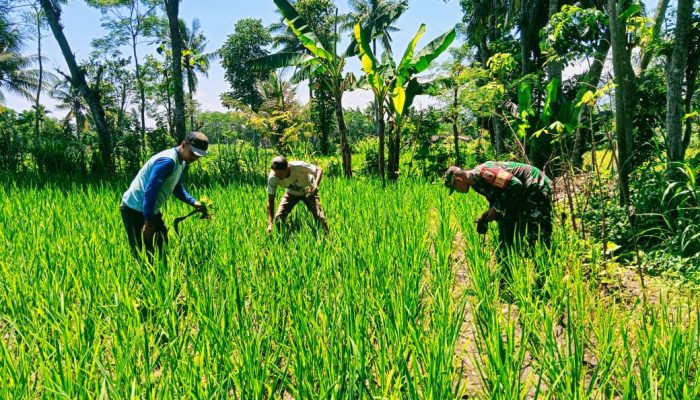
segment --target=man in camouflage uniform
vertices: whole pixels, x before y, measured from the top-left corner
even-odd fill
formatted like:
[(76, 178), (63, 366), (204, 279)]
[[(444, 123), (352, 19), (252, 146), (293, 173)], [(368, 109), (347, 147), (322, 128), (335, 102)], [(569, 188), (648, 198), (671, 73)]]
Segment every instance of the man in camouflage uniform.
[(464, 193), (468, 192), (471, 187), (489, 201), (490, 208), (477, 219), (477, 232), (484, 235), (488, 228), (488, 223), (495, 220), (498, 224), (501, 250), (511, 247), (518, 238), (525, 236), (525, 243), (532, 247), (538, 240), (549, 246), (552, 231), (551, 204), (552, 182), (542, 171), (531, 165), (514, 162), (498, 162), (488, 161), (469, 170), (464, 170), (456, 166), (450, 166), (445, 175), (445, 184), (450, 190), (450, 195), (454, 190)]

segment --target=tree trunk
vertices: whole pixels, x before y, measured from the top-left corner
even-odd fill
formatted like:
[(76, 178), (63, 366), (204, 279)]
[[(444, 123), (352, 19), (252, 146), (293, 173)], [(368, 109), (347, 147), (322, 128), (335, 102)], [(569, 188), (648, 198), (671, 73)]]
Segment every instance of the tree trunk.
[[(38, 71), (39, 77), (39, 83), (36, 91), (35, 102), (34, 141), (35, 157), (39, 156), (40, 132), (40, 127), (42, 115), (40, 115), (40, 96), (43, 84), (43, 71), (42, 48), (42, 30), (41, 32), (42, 19), (40, 11), (35, 9), (37, 28)], [(36, 160), (38, 166), (38, 160)]]
[(492, 115), (491, 119), (493, 128), (493, 144), (496, 155), (501, 155), (505, 153), (505, 137), (504, 132), (506, 131), (502, 120), (500, 116), (496, 115)]
[(137, 35), (132, 33), (132, 47), (135, 65), (135, 75), (139, 92), (140, 100), (140, 113), (141, 131), (140, 129), (141, 137), (141, 145), (139, 146), (140, 152), (143, 152), (145, 145), (145, 109), (146, 105), (145, 90), (144, 83), (141, 74), (137, 52)]
[[(699, 57), (689, 58), (688, 61), (688, 65), (686, 69), (686, 93), (684, 102), (685, 106), (685, 113), (688, 114), (692, 112), (692, 101), (696, 88), (698, 69), (700, 62)], [(692, 119), (688, 117), (685, 121), (685, 131), (683, 139), (683, 160), (685, 157), (685, 153), (690, 143), (692, 131)]]
[[(552, 81), (557, 78), (559, 82), (562, 82), (562, 76), (563, 64), (560, 62), (550, 62), (547, 67), (547, 74), (548, 72), (549, 81)], [(555, 14), (559, 11), (559, 4), (558, 0), (549, 0), (548, 5), (548, 15), (550, 19)]]
[(530, 43), (530, 14), (534, 12), (531, 8), (533, 0), (521, 0), (521, 9), (519, 25), (520, 33), (521, 64), (522, 75), (526, 75), (532, 72), (531, 52)]
[(175, 102), (174, 119), (175, 135), (178, 142), (183, 140), (186, 135), (185, 108), (183, 84), (182, 63), (182, 48), (183, 46), (178, 17), (179, 11), (179, 0), (164, 0), (169, 24), (169, 28), (172, 44), (172, 63), (171, 67), (172, 71), (173, 90), (174, 104)]
[[(664, 21), (667, 8), (668, 8), (669, 0), (659, 0), (655, 11), (654, 24), (652, 28), (651, 39), (650, 37), (649, 44), (657, 43), (662, 26)], [(636, 72), (636, 76), (641, 76), (646, 70), (652, 59), (652, 52), (648, 44), (642, 51), (639, 68)]]
[(667, 79), (667, 107), (666, 130), (666, 143), (668, 159), (667, 172), (669, 179), (673, 179), (677, 175), (674, 163), (683, 161), (682, 121), (683, 113), (683, 79), (685, 75), (688, 54), (689, 30), (693, 4), (693, 0), (678, 0), (678, 6), (675, 33), (675, 41), (672, 52), (671, 59), (666, 71)]
[[(188, 91), (191, 111), (190, 109), (190, 117), (191, 131), (195, 131), (195, 126), (194, 113), (195, 113), (193, 93), (194, 93), (193, 83), (193, 79), (192, 75), (194, 72), (188, 67), (187, 75)], [(282, 93), (282, 106), (284, 111), (284, 97)], [(189, 60), (187, 60), (186, 65), (189, 65)]]
[(346, 178), (352, 178), (351, 150), (347, 138), (347, 128), (344, 119), (342, 104), (342, 92), (335, 96), (335, 106), (341, 145), (342, 162), (344, 174)]
[(400, 139), (402, 125), (394, 121), (391, 125), (390, 131), (391, 133), (389, 141), (389, 145), (388, 176), (389, 180), (394, 181), (398, 180), (399, 177), (401, 144), (401, 137)]
[[(574, 168), (581, 169), (583, 165), (583, 153), (585, 152), (586, 140), (594, 133), (590, 131), (590, 118), (591, 110), (588, 105), (583, 104), (579, 112), (577, 125), (571, 159), (571, 163)], [(599, 83), (606, 57), (610, 47), (609, 32), (606, 36), (600, 43), (595, 55), (593, 63), (588, 72), (584, 81), (585, 86), (580, 89), (577, 98), (578, 101), (586, 91), (591, 90), (595, 91)]]
[(624, 206), (629, 204), (629, 178), (632, 162), (633, 132), (632, 122), (634, 115), (634, 107), (636, 87), (635, 75), (630, 62), (630, 54), (627, 48), (626, 37), (626, 21), (620, 21), (619, 17), (617, 0), (608, 0), (611, 35), (612, 58), (616, 84), (615, 97), (615, 110), (616, 134), (618, 151), (620, 204)]
[(113, 166), (112, 159), (112, 152), (113, 148), (112, 137), (110, 130), (106, 121), (104, 109), (100, 100), (100, 94), (89, 87), (86, 81), (84, 70), (78, 66), (74, 55), (65, 36), (60, 20), (60, 6), (54, 7), (52, 0), (39, 0), (44, 11), (50, 27), (60, 47), (71, 74), (72, 85), (76, 86), (81, 94), (85, 99), (93, 116), (94, 124), (100, 139), (99, 147), (103, 169), (111, 170)]
[(385, 183), (385, 126), (384, 116), (383, 101), (375, 96), (375, 122), (377, 134), (379, 142), (378, 155), (378, 161), (379, 175), (381, 178), (383, 186)]
[(455, 161), (455, 165), (460, 167), (462, 166), (460, 154), (459, 149), (459, 140), (458, 117), (458, 87), (456, 83), (453, 89), (452, 124), (454, 143)]

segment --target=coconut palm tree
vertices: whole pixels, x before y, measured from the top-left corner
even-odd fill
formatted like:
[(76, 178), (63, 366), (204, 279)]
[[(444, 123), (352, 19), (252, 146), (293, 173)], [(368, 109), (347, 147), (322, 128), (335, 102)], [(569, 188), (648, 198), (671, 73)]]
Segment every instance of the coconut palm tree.
[(24, 46), (22, 33), (17, 29), (11, 25), (7, 18), (7, 13), (0, 9), (0, 104), (5, 102), (5, 93), (10, 93), (18, 95), (28, 99), (33, 99), (33, 93), (39, 86), (39, 74), (37, 70), (31, 68), (34, 63), (38, 60), (38, 56), (25, 56), (20, 53)]
[(296, 106), (296, 86), (283, 78), (283, 69), (270, 72), (268, 79), (258, 81), (256, 85), (257, 90), (263, 100), (260, 109), (268, 111), (286, 111), (292, 106)]
[[(199, 19), (194, 19), (189, 28), (181, 20), (181, 27), (183, 43), (183, 53), (182, 57), (183, 63), (183, 71), (187, 80), (188, 92), (191, 100), (193, 100), (193, 95), (196, 90), (198, 83), (198, 79), (197, 74), (201, 74), (207, 77), (210, 64), (217, 56), (217, 52), (205, 53), (208, 41), (201, 29), (201, 25)], [(194, 131), (194, 111), (190, 116), (191, 127)]]
[(373, 52), (377, 55), (377, 39), (381, 40), (383, 48), (387, 51), (391, 51), (391, 34), (400, 30), (394, 24), (397, 20), (408, 8), (408, 0), (350, 0), (349, 5), (352, 11), (342, 26), (343, 31), (352, 31), (356, 23), (360, 23), (365, 29), (370, 29), (373, 46)]

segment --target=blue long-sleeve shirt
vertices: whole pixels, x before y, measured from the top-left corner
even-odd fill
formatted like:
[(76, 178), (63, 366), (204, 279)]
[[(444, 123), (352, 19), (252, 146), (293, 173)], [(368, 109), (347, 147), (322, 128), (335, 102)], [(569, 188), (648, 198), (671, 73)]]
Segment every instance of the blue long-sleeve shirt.
[[(156, 160), (152, 171), (147, 181), (144, 193), (144, 201), (143, 206), (145, 219), (148, 220), (155, 218), (155, 209), (156, 197), (164, 181), (173, 171), (175, 167), (175, 162), (169, 158), (166, 157)], [(197, 201), (191, 196), (187, 192), (184, 188), (180, 179), (173, 190), (173, 193), (178, 199), (187, 204), (192, 205)]]

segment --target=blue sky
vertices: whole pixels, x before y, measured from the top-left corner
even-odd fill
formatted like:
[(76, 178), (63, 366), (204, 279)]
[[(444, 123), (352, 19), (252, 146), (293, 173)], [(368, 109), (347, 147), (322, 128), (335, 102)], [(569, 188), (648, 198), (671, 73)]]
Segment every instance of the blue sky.
[[(276, 8), (272, 0), (182, 0), (180, 7), (180, 17), (189, 23), (195, 18), (199, 19), (203, 30), (209, 40), (208, 51), (216, 51), (225, 41), (227, 36), (232, 33), (236, 21), (243, 18), (258, 18), (266, 25), (277, 21), (279, 17), (275, 12)], [(409, 9), (398, 22), (401, 31), (394, 34), (394, 43), (395, 53), (402, 54), (406, 45), (413, 36), (421, 23), (426, 23), (427, 30), (418, 46), (419, 48), (460, 22), (462, 15), (458, 0), (411, 0)], [(106, 32), (100, 25), (101, 16), (98, 11), (87, 6), (84, 1), (70, 0), (64, 8), (62, 17), (66, 35), (73, 51), (79, 59), (86, 59), (90, 52), (90, 41), (94, 38), (104, 36)], [(229, 86), (224, 77), (220, 64), (217, 60), (212, 66), (208, 77), (201, 77), (196, 97), (205, 110), (224, 110), (219, 101), (219, 94), (229, 90)], [(44, 54), (49, 60), (48, 69), (60, 68), (67, 71), (61, 52), (49, 31), (44, 40)], [(362, 90), (345, 94), (344, 106), (362, 106), (370, 100), (370, 94)], [(8, 94), (5, 106), (19, 110), (30, 108), (29, 101)], [(306, 85), (301, 84), (297, 90), (299, 101), (306, 102), (308, 98)], [(348, 70), (360, 75), (360, 66), (358, 60), (354, 59), (348, 63)], [(347, 0), (335, 0), (341, 13), (348, 11)], [(28, 41), (25, 53), (35, 53), (35, 41)], [(153, 53), (154, 49), (142, 44), (140, 54)], [(44, 94), (42, 103), (51, 108), (53, 103)], [(131, 53), (125, 49), (124, 54)], [(439, 61), (446, 59), (444, 55)]]

